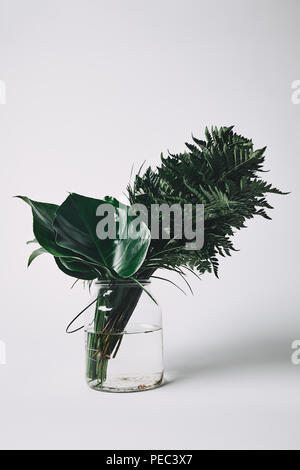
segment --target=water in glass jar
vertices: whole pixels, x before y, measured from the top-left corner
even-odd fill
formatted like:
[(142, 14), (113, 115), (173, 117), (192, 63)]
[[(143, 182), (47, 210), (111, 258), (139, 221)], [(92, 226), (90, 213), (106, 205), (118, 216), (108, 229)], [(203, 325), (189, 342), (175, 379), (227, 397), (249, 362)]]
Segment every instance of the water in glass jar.
[[(118, 351), (115, 357), (108, 360), (106, 380), (102, 383), (97, 380), (91, 380), (87, 378), (89, 386), (94, 389), (114, 392), (135, 391), (139, 391), (151, 389), (158, 386), (162, 383), (163, 375), (163, 345), (162, 328), (158, 326), (149, 324), (129, 324), (122, 336), (122, 340)], [(89, 348), (89, 344), (94, 344), (90, 340), (86, 342), (87, 356), (89, 364), (93, 361), (97, 360), (94, 349)], [(98, 334), (88, 331), (86, 334), (90, 336)]]

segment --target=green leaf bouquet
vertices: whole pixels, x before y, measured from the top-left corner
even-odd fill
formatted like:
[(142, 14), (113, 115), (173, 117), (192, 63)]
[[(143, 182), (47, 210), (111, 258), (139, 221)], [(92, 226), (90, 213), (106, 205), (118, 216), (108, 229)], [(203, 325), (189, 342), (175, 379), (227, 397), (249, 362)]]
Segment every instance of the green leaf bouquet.
[[(44, 253), (52, 255), (58, 268), (67, 275), (86, 282), (90, 285), (98, 281), (106, 281), (108, 288), (103, 287), (95, 301), (95, 323), (100, 334), (89, 338), (91, 348), (96, 351), (97, 361), (91, 361), (88, 365), (88, 375), (91, 381), (97, 379), (101, 385), (105, 381), (110, 358), (116, 355), (122, 340), (122, 334), (137, 305), (142, 292), (148, 289), (140, 282), (154, 277), (169, 280), (155, 275), (157, 270), (174, 271), (189, 285), (185, 275), (190, 272), (198, 276), (211, 271), (218, 277), (219, 257), (229, 256), (234, 249), (232, 238), (235, 231), (245, 227), (245, 221), (257, 215), (269, 219), (266, 209), (272, 209), (266, 198), (267, 193), (286, 194), (261, 179), (266, 148), (255, 150), (252, 141), (234, 132), (233, 127), (220, 127), (205, 131), (205, 140), (193, 139), (193, 143), (187, 145), (187, 152), (161, 157), (161, 165), (154, 169), (150, 167), (139, 171), (132, 184), (127, 187), (128, 205), (122, 204), (114, 198), (95, 199), (71, 193), (61, 205), (38, 202), (23, 196), (18, 196), (31, 206), (33, 218), (34, 242), (38, 245), (29, 258), (29, 265), (38, 256)], [(129, 207), (140, 203), (150, 211), (153, 204), (204, 205), (204, 246), (198, 250), (186, 250), (186, 237), (176, 238), (171, 230), (169, 239), (151, 237), (150, 227), (144, 222), (139, 223), (139, 236), (133, 238), (123, 236), (134, 216), (127, 215)], [(98, 238), (96, 228), (101, 218), (97, 213), (98, 207), (103, 204), (113, 205), (117, 218), (115, 238)], [(114, 297), (105, 311), (98, 309), (99, 297), (112, 285), (116, 285)], [(131, 280), (139, 289), (123, 289), (121, 280)]]

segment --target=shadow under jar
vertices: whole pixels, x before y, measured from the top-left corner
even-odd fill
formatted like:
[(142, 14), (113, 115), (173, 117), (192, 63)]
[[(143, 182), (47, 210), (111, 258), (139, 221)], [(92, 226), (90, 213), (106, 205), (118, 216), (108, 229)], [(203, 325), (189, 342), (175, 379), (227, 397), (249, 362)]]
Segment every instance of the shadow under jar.
[(150, 290), (150, 281), (139, 281), (140, 285), (132, 281), (124, 280), (116, 281), (98, 281), (95, 285), (96, 291), (94, 295), (96, 300), (94, 308), (90, 308), (85, 328), (86, 346), (86, 376), (88, 384), (94, 390), (114, 392), (127, 392), (140, 391), (152, 389), (161, 385), (163, 378), (163, 339), (161, 311)]

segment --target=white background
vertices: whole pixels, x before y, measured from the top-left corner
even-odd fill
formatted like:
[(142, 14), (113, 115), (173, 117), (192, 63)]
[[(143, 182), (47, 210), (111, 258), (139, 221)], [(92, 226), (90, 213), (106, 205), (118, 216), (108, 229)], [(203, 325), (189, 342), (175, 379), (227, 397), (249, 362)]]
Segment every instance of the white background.
[[(1, 288), (0, 339), (7, 343), (7, 366), (0, 366), (0, 447), (4, 449), (101, 449), (300, 448), (300, 368), (291, 364), (291, 342), (300, 338), (299, 295), (299, 139), (300, 105), (291, 104), (292, 82), (300, 78), (299, 47), (299, 27), (300, 7), (298, 0), (138, 0), (0, 0), (0, 79), (7, 83), (7, 105), (0, 105), (1, 205)], [(181, 152), (192, 134), (202, 138), (205, 125), (234, 125), (238, 132), (253, 138), (257, 147), (268, 146), (266, 167), (272, 171), (265, 176), (276, 186), (293, 193), (287, 197), (271, 196), (273, 222), (257, 219), (236, 236), (236, 245), (241, 251), (221, 263), (220, 280), (208, 275), (201, 281), (191, 279), (196, 296), (185, 297), (173, 287), (156, 281), (154, 289), (164, 311), (166, 385), (156, 390), (137, 394), (107, 394), (90, 391), (84, 383), (84, 347), (82, 334), (67, 337), (64, 332), (65, 325), (88, 301), (88, 294), (78, 286), (71, 292), (71, 279), (59, 272), (52, 259), (45, 254), (27, 270), (26, 264), (30, 249), (24, 242), (33, 237), (30, 209), (12, 195), (23, 194), (37, 200), (61, 203), (70, 191), (101, 198), (107, 194), (119, 196), (127, 185), (132, 164), (137, 168), (145, 159), (151, 164), (158, 164), (160, 151)]]

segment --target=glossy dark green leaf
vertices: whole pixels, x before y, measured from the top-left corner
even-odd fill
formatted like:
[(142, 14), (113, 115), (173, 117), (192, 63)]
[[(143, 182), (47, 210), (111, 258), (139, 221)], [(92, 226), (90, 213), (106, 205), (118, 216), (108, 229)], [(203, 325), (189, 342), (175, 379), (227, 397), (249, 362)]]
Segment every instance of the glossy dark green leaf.
[[(104, 200), (100, 200), (87, 197), (72, 193), (66, 200), (57, 210), (53, 226), (56, 233), (56, 243), (61, 247), (76, 253), (105, 268), (121, 277), (128, 277), (134, 274), (142, 264), (146, 256), (150, 242), (151, 236), (149, 229), (145, 224), (141, 224), (140, 237), (137, 239), (127, 238), (123, 238), (124, 233), (127, 229), (126, 221), (128, 206), (118, 203), (118, 201), (112, 198)], [(100, 240), (97, 235), (96, 231), (97, 225), (102, 218), (96, 215), (99, 205), (112, 203), (115, 208), (117, 216), (120, 222), (117, 227), (116, 239), (108, 239)], [(130, 216), (127, 221), (130, 222)]]
[(28, 268), (34, 260), (36, 258), (42, 254), (47, 253), (47, 251), (43, 248), (39, 248), (35, 250), (34, 250), (32, 254), (30, 256), (28, 262), (28, 266), (27, 264)]
[(91, 269), (87, 268), (84, 267), (84, 265), (79, 263), (80, 262), (75, 262), (66, 258), (61, 258), (55, 257), (55, 261), (60, 270), (66, 274), (70, 276), (78, 279), (87, 280), (92, 280), (97, 278), (98, 276), (97, 272)]
[(74, 254), (58, 245), (55, 241), (55, 237), (56, 235), (52, 224), (57, 210), (59, 206), (52, 204), (34, 201), (24, 196), (16, 196), (24, 201), (29, 204), (32, 209), (33, 219), (33, 229), (35, 237), (37, 241), (46, 251), (55, 256), (70, 256)]

